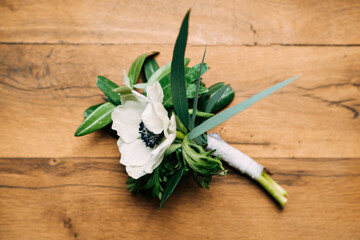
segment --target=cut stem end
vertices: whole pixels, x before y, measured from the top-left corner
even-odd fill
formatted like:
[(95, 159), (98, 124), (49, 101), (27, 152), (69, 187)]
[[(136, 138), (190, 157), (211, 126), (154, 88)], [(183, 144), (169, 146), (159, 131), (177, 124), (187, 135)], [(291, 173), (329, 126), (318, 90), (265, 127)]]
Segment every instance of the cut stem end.
[(287, 201), (287, 199), (286, 197), (288, 194), (285, 189), (284, 189), (278, 184), (268, 175), (264, 172), (262, 172), (262, 173), (258, 179), (256, 179), (257, 182), (262, 185), (269, 194), (283, 207), (284, 207)]

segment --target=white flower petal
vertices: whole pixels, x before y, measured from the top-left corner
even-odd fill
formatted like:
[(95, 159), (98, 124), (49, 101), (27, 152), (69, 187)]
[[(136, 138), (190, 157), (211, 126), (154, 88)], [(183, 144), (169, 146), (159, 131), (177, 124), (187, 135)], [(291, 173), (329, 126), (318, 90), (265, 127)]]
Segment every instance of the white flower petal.
[[(164, 129), (164, 123), (166, 126), (166, 121), (168, 124), (169, 118), (168, 120), (167, 112), (164, 108), (160, 103), (154, 104), (155, 103), (149, 103), (142, 114), (141, 118), (145, 125), (147, 129), (156, 134), (160, 134)], [(160, 105), (160, 107), (155, 105), (159, 105), (158, 104)]]
[(170, 123), (169, 127), (168, 129), (170, 133), (175, 133), (176, 136), (176, 123), (175, 116), (173, 113), (169, 121)]
[(117, 144), (120, 150), (121, 145), (124, 143), (125, 143), (121, 138), (120, 136), (117, 142)]
[(153, 103), (153, 105), (156, 115), (157, 113), (158, 118), (160, 118), (162, 122), (162, 127), (164, 131), (169, 127), (169, 120), (168, 113), (161, 103)]
[(152, 155), (150, 160), (144, 167), (144, 172), (148, 174), (153, 172), (160, 164), (162, 162), (163, 158), (165, 151), (164, 149), (164, 152), (158, 154)]
[(140, 139), (136, 139), (136, 140), (130, 143), (125, 143), (121, 145), (120, 150), (121, 154), (121, 158), (120, 163), (127, 166), (142, 166), (146, 164), (149, 160), (151, 157), (151, 149), (145, 146), (145, 144)]
[(141, 115), (147, 105), (148, 104), (141, 103), (143, 102), (133, 101), (126, 101), (123, 105), (127, 108), (134, 110), (140, 115)]
[[(176, 138), (176, 124), (174, 114), (169, 120), (167, 111), (162, 104), (163, 96), (163, 92), (160, 84), (157, 82), (147, 88), (148, 98), (134, 90), (130, 93), (121, 95), (121, 100), (123, 105), (119, 106), (113, 111), (112, 116), (113, 123), (112, 128), (117, 131), (119, 138), (117, 143), (121, 154), (120, 162), (126, 166), (126, 170), (130, 177), (137, 179), (147, 174), (151, 173), (161, 164), (166, 150)], [(139, 125), (142, 120), (146, 127), (152, 132), (156, 134), (164, 133), (164, 137), (158, 146), (153, 149), (146, 147), (145, 143), (140, 138), (139, 129)]]
[(144, 170), (145, 166), (145, 165), (143, 166), (126, 166), (126, 171), (130, 177), (131, 177), (135, 179), (137, 179), (147, 174)]
[(164, 96), (162, 88), (159, 82), (153, 82), (155, 83), (145, 89), (147, 90), (146, 91), (148, 99), (152, 102), (162, 103), (163, 102), (163, 98)]
[(126, 103), (128, 101), (140, 102), (139, 101), (131, 92), (127, 93), (121, 93), (120, 95), (121, 103)]
[(157, 155), (161, 154), (161, 152), (165, 153), (166, 149), (170, 147), (171, 143), (172, 144), (176, 137), (176, 124), (175, 117), (173, 114), (170, 120), (170, 125), (167, 131), (164, 132), (168, 134), (167, 135), (162, 141), (152, 152), (153, 155)]
[(121, 105), (115, 108), (111, 116), (113, 121), (112, 129), (116, 130), (118, 135), (122, 138), (122, 140), (128, 143), (140, 137), (139, 132), (138, 134), (139, 125), (141, 121), (141, 112), (143, 111), (144, 107), (140, 104), (136, 102), (132, 101), (128, 101), (123, 105)]
[(149, 99), (145, 96), (134, 90), (131, 91), (134, 96), (135, 97), (139, 100), (138, 101), (145, 103), (148, 103), (149, 101)]

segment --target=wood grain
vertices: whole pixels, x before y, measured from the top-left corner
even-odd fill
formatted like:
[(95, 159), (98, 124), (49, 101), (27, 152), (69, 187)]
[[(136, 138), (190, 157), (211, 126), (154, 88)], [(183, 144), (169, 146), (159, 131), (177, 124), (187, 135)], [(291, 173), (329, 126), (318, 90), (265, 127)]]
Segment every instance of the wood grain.
[(284, 158), (280, 159), (262, 158), (256, 159), (273, 170), (274, 178), (290, 192), (288, 206), (283, 210), (278, 209), (263, 191), (249, 179), (232, 171), (225, 177), (215, 176), (209, 191), (197, 188), (192, 179), (185, 179), (161, 210), (156, 210), (159, 202), (142, 195), (132, 196), (125, 188), (126, 174), (116, 158), (67, 158), (9, 159), (1, 158), (0, 163), (0, 206), (2, 219), (7, 219), (0, 226), (0, 237), (11, 236), (11, 239), (152, 239), (232, 239), (236, 238), (249, 239), (268, 238), (271, 232), (271, 239), (356, 239), (360, 237), (360, 224), (357, 220), (360, 216), (360, 159), (298, 159)]
[[(184, 1), (168, 2), (159, 0), (135, 1), (63, 1), (1, 0), (0, 5), (0, 135), (0, 239), (215, 239), (360, 239), (360, 60), (360, 2), (335, 0), (217, 1)], [(159, 202), (144, 195), (132, 195), (126, 191), (126, 173), (120, 163), (116, 141), (103, 130), (78, 139), (72, 135), (83, 119), (82, 113), (88, 106), (102, 102), (104, 97), (95, 84), (97, 75), (104, 75), (121, 85), (122, 69), (127, 70), (138, 55), (153, 50), (162, 52), (157, 58), (161, 66), (170, 61), (174, 43), (182, 17), (192, 7), (189, 43), (186, 54), (194, 65), (201, 61), (205, 42), (209, 44), (206, 61), (211, 68), (203, 78), (208, 85), (221, 81), (231, 84), (236, 92), (235, 104), (275, 83), (298, 74), (303, 75), (295, 82), (224, 123), (213, 131), (220, 132), (224, 139), (254, 158), (274, 173), (273, 178), (289, 191), (288, 205), (282, 211), (256, 183), (230, 169), (226, 177), (214, 177), (209, 191), (197, 188), (191, 178), (184, 179), (161, 211), (157, 209)]]
[(173, 44), (182, 18), (188, 9), (193, 8), (190, 26), (190, 44), (229, 45), (307, 44), (338, 44), (342, 45), (353, 44), (360, 44), (360, 32), (355, 30), (360, 29), (359, 1), (328, 0), (324, 1), (310, 0), (303, 1), (285, 0), (268, 1), (264, 0), (248, 1), (241, 0), (229, 1), (179, 1), (168, 3), (160, 0), (142, 1), (137, 0), (115, 1), (103, 1), (89, 0), (74, 1), (68, 0), (60, 1), (2, 0), (0, 4), (0, 18), (5, 20), (0, 22), (0, 42), (51, 43), (89, 43), (112, 44)]
[[(214, 131), (220, 131), (225, 140), (229, 141), (253, 157), (360, 157), (360, 116), (360, 76), (360, 48), (338, 47), (307, 48), (297, 47), (265, 47), (259, 48), (237, 47), (209, 47), (206, 60), (211, 68), (204, 77), (204, 81), (209, 84), (221, 81), (230, 83), (236, 92), (235, 104), (277, 82), (301, 73), (302, 77), (289, 86), (229, 120)], [(158, 60), (162, 65), (171, 60), (172, 46), (61, 46), (40, 46), (6, 45), (0, 47), (0, 68), (2, 73), (0, 106), (2, 110), (0, 117), (0, 131), (3, 136), (0, 140), (0, 157), (111, 157), (120, 156), (114, 139), (103, 132), (96, 133), (80, 138), (73, 137), (74, 132), (83, 119), (82, 112), (89, 106), (103, 101), (101, 91), (96, 88), (96, 75), (104, 75), (120, 84), (122, 80), (122, 70), (127, 69), (136, 56), (148, 51), (157, 50), (161, 52)], [(202, 47), (190, 47), (186, 53), (192, 60), (193, 65), (201, 61)], [(229, 131), (235, 127), (237, 131)]]

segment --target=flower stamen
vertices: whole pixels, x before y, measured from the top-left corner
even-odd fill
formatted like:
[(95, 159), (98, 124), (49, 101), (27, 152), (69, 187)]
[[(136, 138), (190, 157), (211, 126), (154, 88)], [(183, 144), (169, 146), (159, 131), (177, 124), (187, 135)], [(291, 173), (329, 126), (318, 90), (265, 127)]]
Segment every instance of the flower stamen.
[(160, 141), (164, 134), (161, 132), (160, 134), (156, 134), (147, 129), (142, 121), (141, 121), (139, 125), (139, 131), (141, 138), (141, 140), (145, 143), (146, 147), (154, 148)]

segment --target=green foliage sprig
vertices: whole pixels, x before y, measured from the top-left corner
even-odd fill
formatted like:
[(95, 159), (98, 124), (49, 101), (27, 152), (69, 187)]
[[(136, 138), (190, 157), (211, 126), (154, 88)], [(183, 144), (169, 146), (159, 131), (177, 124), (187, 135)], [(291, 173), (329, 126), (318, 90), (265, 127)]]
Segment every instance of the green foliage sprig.
[[(108, 126), (112, 123), (111, 115), (115, 108), (122, 103), (120, 97), (130, 93), (134, 89), (144, 89), (158, 80), (164, 93), (163, 104), (169, 114), (175, 112), (176, 126), (176, 138), (172, 145), (166, 150), (164, 158), (161, 163), (151, 174), (147, 174), (137, 179), (129, 178), (127, 182), (127, 187), (130, 192), (147, 192), (160, 200), (160, 209), (173, 192), (183, 176), (192, 176), (197, 184), (208, 189), (213, 175), (226, 175), (226, 171), (223, 166), (219, 155), (214, 155), (215, 150), (207, 152), (204, 148), (207, 144), (207, 131), (217, 126), (238, 113), (244, 110), (253, 104), (295, 80), (297, 77), (291, 78), (277, 84), (218, 114), (214, 114), (228, 106), (235, 96), (232, 88), (222, 82), (212, 85), (208, 89), (202, 81), (202, 77), (209, 68), (204, 61), (207, 47), (205, 49), (201, 63), (191, 67), (187, 67), (190, 60), (184, 56), (187, 42), (190, 11), (189, 9), (183, 20), (174, 48), (172, 62), (160, 67), (154, 58), (159, 52), (150, 52), (140, 55), (131, 66), (128, 75), (124, 72), (124, 79), (126, 86), (120, 86), (103, 76), (99, 76), (96, 83), (99, 88), (106, 96), (106, 102), (92, 106), (85, 110), (84, 115), (85, 119), (75, 132), (75, 136), (82, 136)], [(259, 181), (279, 202), (285, 203), (284, 197), (287, 193), (267, 175), (263, 173)], [(136, 83), (141, 75), (143, 83)]]

